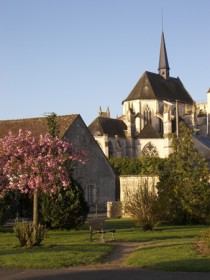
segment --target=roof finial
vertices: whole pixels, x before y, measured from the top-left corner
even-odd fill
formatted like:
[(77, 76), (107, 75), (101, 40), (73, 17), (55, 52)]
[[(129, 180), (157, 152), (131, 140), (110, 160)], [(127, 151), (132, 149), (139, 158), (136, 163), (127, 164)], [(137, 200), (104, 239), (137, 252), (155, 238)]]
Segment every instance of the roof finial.
[(106, 113), (108, 118), (110, 118), (110, 111), (108, 106), (107, 109)]
[(98, 116), (101, 116), (102, 114), (102, 110), (101, 106), (99, 107)]

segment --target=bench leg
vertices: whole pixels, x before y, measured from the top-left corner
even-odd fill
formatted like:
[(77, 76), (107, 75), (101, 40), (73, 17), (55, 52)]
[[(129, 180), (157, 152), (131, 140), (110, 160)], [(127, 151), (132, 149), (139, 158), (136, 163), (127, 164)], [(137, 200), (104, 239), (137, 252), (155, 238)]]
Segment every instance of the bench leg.
[(112, 240), (116, 240), (114, 238), (114, 232), (112, 232)]
[(101, 233), (100, 236), (100, 241), (104, 243), (105, 243), (104, 234), (105, 233)]

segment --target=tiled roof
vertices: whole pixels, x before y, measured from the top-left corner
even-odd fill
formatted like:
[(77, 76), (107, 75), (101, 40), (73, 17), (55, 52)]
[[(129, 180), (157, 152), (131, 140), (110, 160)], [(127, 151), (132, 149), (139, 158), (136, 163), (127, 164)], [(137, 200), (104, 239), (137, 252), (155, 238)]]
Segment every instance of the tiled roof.
[[(15, 120), (1, 120), (0, 123), (0, 138), (2, 138), (7, 135), (10, 130), (14, 135), (18, 133), (19, 129), (21, 129), (25, 131), (27, 130), (31, 131), (34, 136), (37, 137), (40, 135), (48, 132), (48, 128), (47, 124), (46, 117), (42, 117), (38, 118), (19, 119)], [(61, 138), (62, 137), (63, 137), (68, 128), (69, 128), (79, 115), (73, 114), (75, 115), (71, 115), (57, 116), (57, 122)]]
[(143, 128), (138, 136), (138, 138), (142, 139), (157, 138), (162, 138), (159, 133), (155, 131), (155, 129), (151, 126), (153, 125), (148, 124), (143, 127), (145, 128)]
[(128, 96), (123, 102), (126, 101), (142, 99), (151, 99), (164, 100), (172, 102), (174, 102), (177, 100), (182, 103), (188, 104), (192, 104), (195, 102), (194, 101), (183, 85), (180, 79), (178, 78), (168, 77), (170, 78), (166, 79), (160, 75), (155, 73), (148, 72), (146, 71), (141, 77), (131, 92)]
[(93, 136), (102, 136), (103, 134), (107, 134), (111, 137), (113, 137), (116, 135), (120, 136), (121, 137), (125, 137), (125, 132), (123, 131), (127, 129), (127, 128), (126, 124), (121, 120), (109, 118), (101, 117), (97, 117), (88, 127), (90, 131)]

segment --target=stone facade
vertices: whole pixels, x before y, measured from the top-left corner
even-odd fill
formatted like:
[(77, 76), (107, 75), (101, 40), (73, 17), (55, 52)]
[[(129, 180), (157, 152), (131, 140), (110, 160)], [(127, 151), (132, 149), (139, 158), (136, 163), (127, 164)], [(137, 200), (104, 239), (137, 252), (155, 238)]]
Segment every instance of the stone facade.
[(93, 213), (97, 207), (97, 211), (102, 212), (106, 212), (107, 201), (111, 201), (115, 200), (115, 174), (107, 159), (103, 153), (81, 118), (78, 118), (70, 127), (66, 132), (65, 135), (74, 145), (74, 146), (79, 148), (83, 147), (87, 152), (88, 161), (83, 165), (79, 164), (75, 169), (74, 175), (77, 181), (81, 183), (85, 193), (86, 199), (89, 203), (90, 209)]

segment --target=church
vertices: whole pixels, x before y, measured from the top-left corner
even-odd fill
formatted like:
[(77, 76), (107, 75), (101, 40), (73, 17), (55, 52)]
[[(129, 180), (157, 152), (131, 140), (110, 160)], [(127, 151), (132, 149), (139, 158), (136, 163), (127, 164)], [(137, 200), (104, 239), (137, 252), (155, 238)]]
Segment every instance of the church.
[[(167, 54), (164, 34), (162, 31), (160, 50), (158, 73), (154, 73), (145, 71), (127, 97), (122, 102), (123, 110), (123, 114), (115, 119), (111, 118), (109, 108), (104, 113), (100, 107), (97, 118), (88, 126), (90, 131), (107, 157), (139, 157), (144, 155), (164, 158), (169, 156), (172, 152), (171, 141), (168, 136), (172, 133), (179, 133), (179, 124), (182, 120), (189, 127), (195, 131), (194, 142), (197, 147), (206, 155), (210, 155), (210, 143), (208, 135), (209, 126), (208, 117), (210, 112), (208, 103), (197, 104), (186, 89), (179, 77), (175, 78), (170, 76), (170, 69)], [(210, 89), (208, 95), (208, 100), (210, 93)]]

